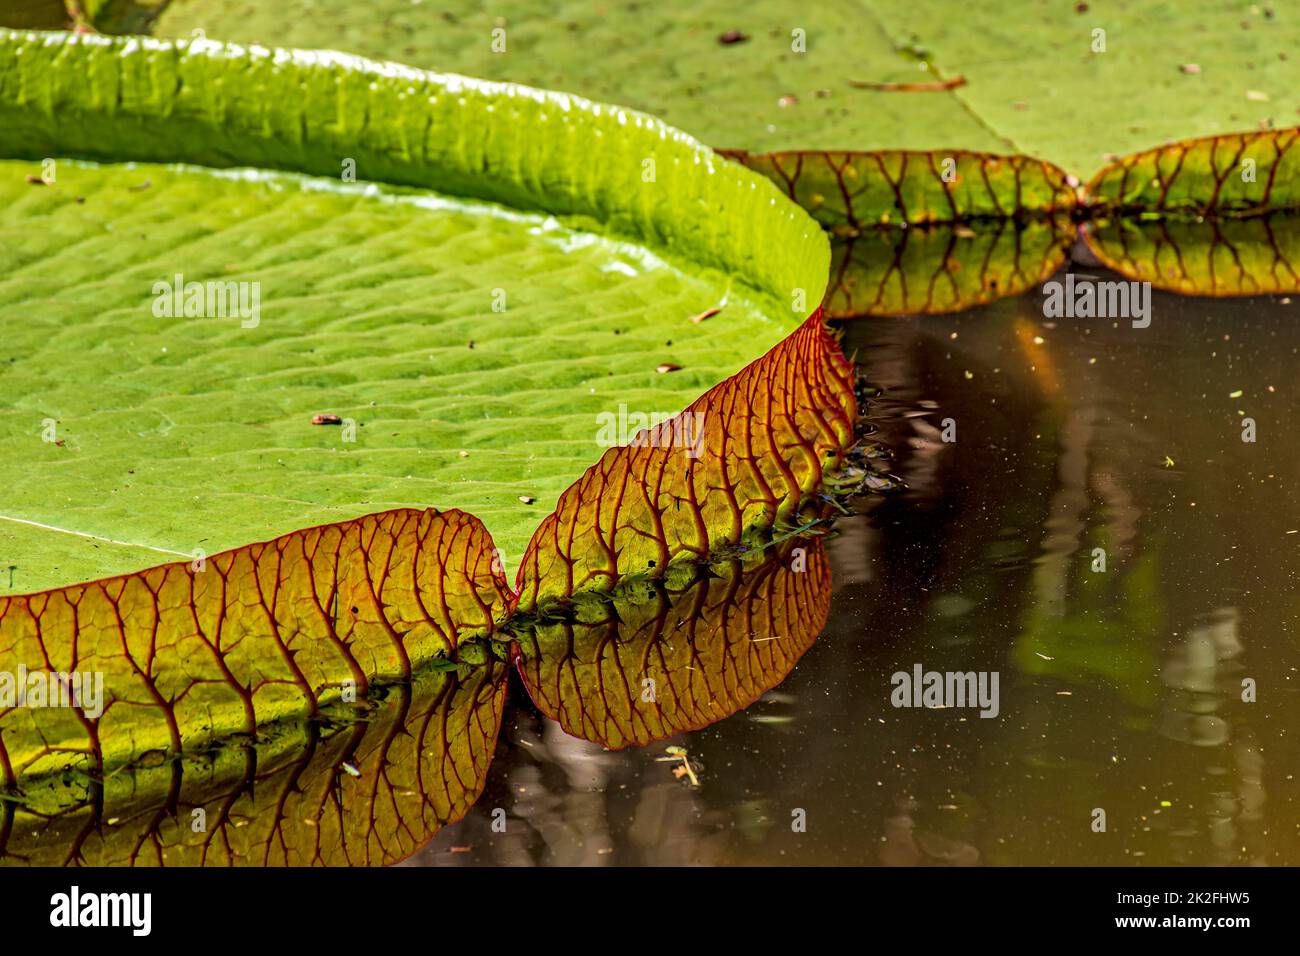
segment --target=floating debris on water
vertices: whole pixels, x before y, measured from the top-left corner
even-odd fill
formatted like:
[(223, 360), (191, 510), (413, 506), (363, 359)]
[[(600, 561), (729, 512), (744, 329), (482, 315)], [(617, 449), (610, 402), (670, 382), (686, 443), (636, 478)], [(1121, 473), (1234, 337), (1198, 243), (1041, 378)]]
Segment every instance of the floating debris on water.
[(678, 779), (688, 778), (693, 788), (699, 788), (700, 784), (697, 774), (699, 767), (698, 762), (693, 763), (685, 748), (673, 745), (665, 748), (665, 756), (656, 758), (657, 762), (676, 762), (680, 764), (672, 770), (674, 777)]

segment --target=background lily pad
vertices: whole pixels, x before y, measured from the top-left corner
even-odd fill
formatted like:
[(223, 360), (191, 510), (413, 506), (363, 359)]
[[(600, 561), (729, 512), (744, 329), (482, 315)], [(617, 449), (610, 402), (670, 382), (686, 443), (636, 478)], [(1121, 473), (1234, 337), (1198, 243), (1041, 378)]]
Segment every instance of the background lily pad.
[[(679, 4), (566, 3), (541, 9), (525, 0), (458, 5), (455, 13), (408, 0), (290, 0), (275, 4), (218, 0), (172, 0), (156, 25), (157, 35), (187, 38), (196, 27), (219, 39), (308, 47), (329, 46), (417, 65), (564, 89), (649, 110), (717, 147), (765, 151), (796, 149), (959, 149), (1032, 154), (1085, 178), (1114, 156), (1188, 137), (1295, 124), (1300, 116), (1294, 57), (1300, 45), (1300, 15), (1281, 4), (1220, 3), (1215, 0), (1091, 0), (1077, 3), (1030, 0), (1014, 8), (954, 0), (856, 0), (798, 5), (772, 0)], [(912, 83), (961, 78), (965, 84), (931, 93), (862, 89), (854, 83)], [(492, 30), (505, 29), (505, 53), (493, 52)], [(803, 31), (805, 53), (795, 52), (796, 30)]]

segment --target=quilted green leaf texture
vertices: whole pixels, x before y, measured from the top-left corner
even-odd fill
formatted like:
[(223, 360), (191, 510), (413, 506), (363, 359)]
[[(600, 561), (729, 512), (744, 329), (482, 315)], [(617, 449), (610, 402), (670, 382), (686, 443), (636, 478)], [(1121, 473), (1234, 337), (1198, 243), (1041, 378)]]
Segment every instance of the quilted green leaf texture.
[[(60, 585), (244, 544), (308, 526), (401, 506), (458, 507), (482, 518), (511, 568), (554, 499), (610, 444), (630, 440), (638, 414), (669, 415), (782, 340), (822, 299), (829, 252), (818, 226), (762, 180), (649, 117), (556, 94), (372, 64), (339, 55), (258, 51), (215, 43), (0, 33), (0, 267), (0, 433), (9, 452), (0, 466), (0, 582), (11, 594)], [(231, 292), (225, 310), (207, 297), (210, 284)], [(202, 305), (186, 311), (194, 282), (205, 283)]]

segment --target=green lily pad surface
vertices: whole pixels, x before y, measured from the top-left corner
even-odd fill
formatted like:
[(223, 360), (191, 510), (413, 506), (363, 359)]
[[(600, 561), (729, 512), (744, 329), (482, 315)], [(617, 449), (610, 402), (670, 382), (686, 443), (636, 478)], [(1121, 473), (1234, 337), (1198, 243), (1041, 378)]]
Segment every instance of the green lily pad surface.
[[(209, 44), (190, 48), (26, 34), (0, 46), (0, 114), (17, 132), (3, 147), (24, 158), (0, 163), (0, 433), (9, 452), (0, 468), (0, 583), (12, 591), (31, 591), (219, 550), (316, 524), (404, 505), (465, 508), (483, 519), (510, 566), (556, 498), (608, 445), (626, 443), (646, 420), (667, 416), (780, 341), (821, 299), (828, 251), (818, 228), (770, 185), (652, 120), (566, 98), (408, 72), (395, 77), (354, 62), (286, 62)], [(127, 159), (134, 142), (145, 160), (176, 159), (239, 167), (251, 164), (320, 173), (351, 155), (360, 170), (405, 187), (258, 170), (33, 159), (47, 155)], [(244, 291), (242, 312), (233, 291), (223, 314), (204, 296), (203, 314), (185, 314), (191, 281)], [(445, 112), (422, 114), (402, 100), (433, 91), (460, 96)], [(588, 169), (583, 136), (609, 142), (605, 165)], [(41, 71), (38, 58), (84, 58), (83, 70)], [(662, 171), (649, 183), (642, 175), (646, 159)], [(426, 136), (423, 150), (411, 147), (411, 128)]]
[[(887, 97), (848, 87), (846, 81), (860, 74), (907, 81), (918, 78), (917, 61), (896, 51), (894, 36), (867, 4), (848, 2), (794, 6), (786, 2), (660, 4), (571, 2), (542, 6), (522, 0), (457, 4), (453, 13), (430, 3), (390, 0), (355, 5), (347, 0), (293, 0), (278, 4), (196, 0), (169, 4), (154, 28), (157, 35), (180, 38), (202, 29), (211, 38), (341, 49), (419, 66), (560, 89), (644, 109), (718, 147), (769, 150), (800, 147), (843, 148), (908, 145), (930, 130), (925, 146), (962, 144), (974, 148), (996, 149), (1000, 140), (947, 95)], [(744, 38), (729, 44), (718, 39), (732, 30)]]
[[(411, 64), (543, 85), (645, 109), (719, 147), (763, 151), (794, 149), (943, 149), (1025, 153), (1051, 161), (1083, 179), (1104, 165), (1108, 154), (1124, 154), (1176, 139), (1294, 124), (1300, 119), (1295, 57), (1300, 44), (1300, 12), (1283, 4), (1222, 3), (1217, 0), (1029, 0), (1013, 7), (956, 0), (849, 0), (801, 5), (775, 0), (673, 4), (567, 2), (541, 7), (523, 0), (457, 4), (455, 12), (412, 0), (287, 0), (274, 4), (220, 0), (171, 0), (154, 27), (159, 36), (187, 37), (197, 28), (218, 39), (343, 49)], [(885, 84), (938, 84), (931, 90), (901, 91)]]

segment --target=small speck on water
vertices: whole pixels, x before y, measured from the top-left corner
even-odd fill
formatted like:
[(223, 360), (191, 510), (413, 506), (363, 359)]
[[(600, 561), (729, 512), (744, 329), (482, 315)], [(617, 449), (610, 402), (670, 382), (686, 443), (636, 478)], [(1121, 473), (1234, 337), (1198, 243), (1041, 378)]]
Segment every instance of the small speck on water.
[(342, 425), (342, 418), (336, 414), (328, 413), (314, 415), (312, 422), (313, 425)]
[(722, 45), (734, 45), (746, 42), (751, 38), (748, 35), (739, 30), (732, 29), (720, 34), (717, 39), (718, 43)]
[(536, 500), (534, 496), (524, 495), (518, 496), (518, 500), (524, 504), (529, 505), (533, 504)]

